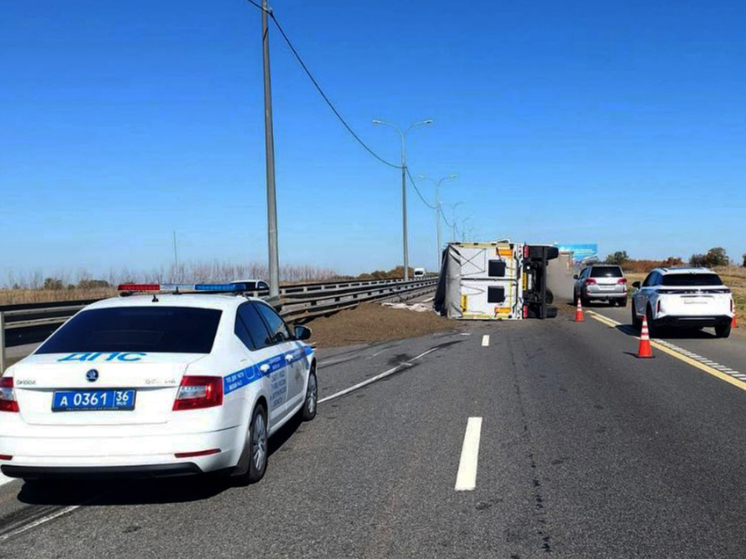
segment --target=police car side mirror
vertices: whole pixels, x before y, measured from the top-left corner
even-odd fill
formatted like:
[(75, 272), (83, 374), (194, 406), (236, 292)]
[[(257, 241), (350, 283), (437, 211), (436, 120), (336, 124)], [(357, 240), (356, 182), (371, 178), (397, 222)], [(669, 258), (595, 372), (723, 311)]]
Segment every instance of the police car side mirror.
[(311, 329), (305, 326), (301, 325), (296, 325), (294, 328), (294, 337), (298, 340), (305, 340), (310, 338), (312, 333)]
[(632, 283), (632, 286), (635, 288), (640, 289), (641, 285), (642, 284), (638, 281), (636, 281)]
[(577, 280), (579, 278), (578, 274), (574, 274), (573, 276), (574, 277), (572, 278)]

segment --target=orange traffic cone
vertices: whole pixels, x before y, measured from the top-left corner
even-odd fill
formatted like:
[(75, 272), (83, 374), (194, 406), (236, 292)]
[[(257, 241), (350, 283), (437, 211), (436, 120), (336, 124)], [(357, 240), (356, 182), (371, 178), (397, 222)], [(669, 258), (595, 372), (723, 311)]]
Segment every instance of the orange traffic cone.
[(731, 328), (738, 328), (737, 322), (737, 318), (735, 312), (734, 313), (732, 319)]
[(584, 320), (584, 316), (582, 308), (580, 296), (577, 300), (577, 303), (575, 315), (575, 322), (583, 322)]
[(651, 358), (653, 357), (648, 328), (647, 317), (643, 315), (643, 320), (641, 330), (641, 335), (639, 341), (638, 355), (636, 356), (639, 358)]

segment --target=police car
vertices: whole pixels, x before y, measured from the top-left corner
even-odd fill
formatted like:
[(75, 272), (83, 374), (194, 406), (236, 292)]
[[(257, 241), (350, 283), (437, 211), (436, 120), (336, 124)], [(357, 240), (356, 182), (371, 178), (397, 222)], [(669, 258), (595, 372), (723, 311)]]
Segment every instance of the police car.
[(268, 438), (297, 413), (306, 421), (315, 418), (317, 403), (316, 361), (312, 347), (303, 342), (312, 334), (306, 326), (295, 326), (292, 332), (275, 310), (262, 300), (240, 295), (246, 286), (232, 284), (218, 285), (167, 286), (130, 284), (118, 286), (126, 295), (146, 291), (151, 293), (109, 299), (92, 304), (72, 317), (31, 355), (9, 368), (0, 379), (0, 468), (5, 476), (36, 479), (60, 476), (173, 476), (221, 471), (230, 473), (246, 483), (261, 480), (267, 467)]

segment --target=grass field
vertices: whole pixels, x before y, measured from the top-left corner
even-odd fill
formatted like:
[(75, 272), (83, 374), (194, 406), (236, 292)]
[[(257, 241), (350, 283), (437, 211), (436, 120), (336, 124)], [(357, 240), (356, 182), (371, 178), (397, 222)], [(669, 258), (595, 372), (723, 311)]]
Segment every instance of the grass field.
[(64, 301), (97, 299), (115, 296), (118, 292), (114, 288), (92, 289), (75, 289), (48, 290), (40, 289), (0, 289), (0, 306), (30, 303), (57, 302)]

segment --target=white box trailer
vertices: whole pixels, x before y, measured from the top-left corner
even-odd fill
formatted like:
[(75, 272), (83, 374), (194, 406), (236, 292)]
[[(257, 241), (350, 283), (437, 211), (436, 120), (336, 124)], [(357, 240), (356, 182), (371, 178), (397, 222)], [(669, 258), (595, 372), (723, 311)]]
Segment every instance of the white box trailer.
[(500, 241), (476, 243), (450, 243), (444, 251), (439, 283), (435, 299), (435, 308), (441, 314), (450, 318), (489, 320), (514, 320), (531, 317), (544, 318), (556, 316), (556, 309), (550, 306), (554, 295), (546, 288), (547, 261), (557, 256), (557, 248), (546, 246)]

